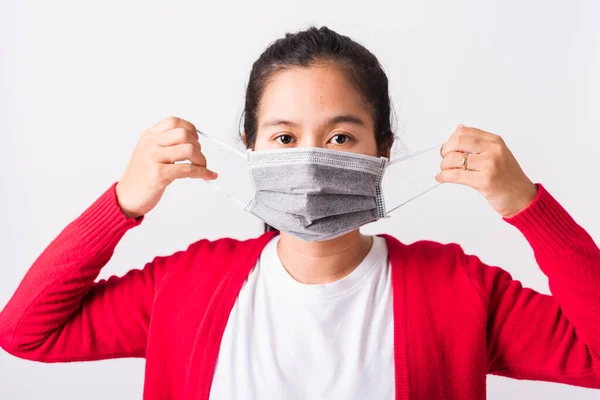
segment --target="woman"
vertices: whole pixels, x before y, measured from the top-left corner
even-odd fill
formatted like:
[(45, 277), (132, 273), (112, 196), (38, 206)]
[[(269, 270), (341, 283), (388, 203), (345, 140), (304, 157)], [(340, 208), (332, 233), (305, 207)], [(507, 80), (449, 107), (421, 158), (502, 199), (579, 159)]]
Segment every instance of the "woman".
[[(475, 256), (465, 254), (459, 245), (422, 241), (405, 245), (389, 235), (364, 236), (357, 227), (373, 219), (378, 180), (362, 174), (373, 159), (389, 156), (393, 139), (387, 78), (374, 55), (359, 44), (324, 27), (312, 28), (275, 41), (253, 65), (247, 89), (243, 140), (255, 153), (282, 156), (271, 168), (253, 170), (254, 184), (266, 190), (256, 199), (256, 214), (282, 228), (249, 240), (201, 240), (172, 255), (160, 257), (124, 275), (94, 282), (122, 236), (151, 212), (172, 180), (188, 177), (212, 180), (218, 176), (207, 168), (194, 125), (179, 118), (167, 118), (143, 133), (123, 177), (67, 227), (39, 256), (0, 315), (0, 345), (16, 357), (46, 362), (64, 362), (126, 357), (146, 357), (144, 399), (438, 399), (485, 399), (486, 373), (522, 379), (544, 380), (600, 389), (600, 251), (591, 238), (541, 185), (530, 181), (499, 136), (460, 124), (441, 149), (442, 162), (437, 181), (464, 184), (477, 189), (500, 215), (524, 234), (549, 281), (553, 297), (525, 288), (501, 268), (485, 265)], [(367, 194), (364, 205), (348, 188)]]

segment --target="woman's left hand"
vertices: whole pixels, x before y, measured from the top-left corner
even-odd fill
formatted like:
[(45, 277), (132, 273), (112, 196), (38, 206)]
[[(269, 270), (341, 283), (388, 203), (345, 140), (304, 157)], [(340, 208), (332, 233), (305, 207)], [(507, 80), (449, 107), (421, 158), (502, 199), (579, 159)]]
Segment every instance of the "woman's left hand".
[[(535, 199), (537, 192), (537, 187), (524, 173), (517, 161), (500, 136), (479, 129), (458, 125), (456, 130), (442, 147), (440, 152), (443, 159), (441, 163), (441, 172), (436, 175), (436, 180), (443, 183), (447, 182), (467, 185), (475, 189), (485, 197), (493, 208), (506, 219), (514, 216), (527, 207)], [(466, 170), (462, 159), (466, 156)]]

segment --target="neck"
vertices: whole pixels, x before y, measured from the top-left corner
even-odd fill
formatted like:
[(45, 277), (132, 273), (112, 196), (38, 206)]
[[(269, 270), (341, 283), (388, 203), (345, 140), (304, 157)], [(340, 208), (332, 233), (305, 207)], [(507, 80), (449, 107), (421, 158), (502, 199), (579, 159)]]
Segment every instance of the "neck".
[(285, 233), (281, 231), (278, 247), (278, 254), (287, 272), (298, 282), (308, 284), (320, 284), (329, 283), (339, 280), (353, 271), (367, 255), (372, 245), (372, 237), (363, 235), (357, 229), (342, 236), (327, 241), (317, 242), (307, 242)]

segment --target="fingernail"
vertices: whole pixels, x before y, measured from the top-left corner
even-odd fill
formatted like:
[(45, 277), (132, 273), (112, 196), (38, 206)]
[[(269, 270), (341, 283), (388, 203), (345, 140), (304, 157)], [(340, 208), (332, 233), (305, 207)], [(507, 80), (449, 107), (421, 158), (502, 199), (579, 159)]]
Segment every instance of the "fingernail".
[(462, 124), (459, 124), (457, 128), (462, 128), (466, 126)]

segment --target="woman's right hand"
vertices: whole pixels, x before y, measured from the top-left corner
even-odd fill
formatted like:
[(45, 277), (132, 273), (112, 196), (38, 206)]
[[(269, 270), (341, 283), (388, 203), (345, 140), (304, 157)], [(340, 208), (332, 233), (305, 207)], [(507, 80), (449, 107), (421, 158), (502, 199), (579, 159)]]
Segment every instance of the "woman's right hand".
[[(217, 174), (206, 168), (206, 158), (202, 153), (195, 126), (188, 121), (175, 117), (169, 117), (159, 122), (141, 134), (127, 168), (123, 176), (116, 186), (117, 200), (121, 209), (126, 216), (136, 218), (146, 214), (157, 205), (167, 186), (176, 179), (183, 178), (199, 178), (207, 180), (217, 179)], [(173, 162), (189, 160), (190, 163), (177, 163)]]

